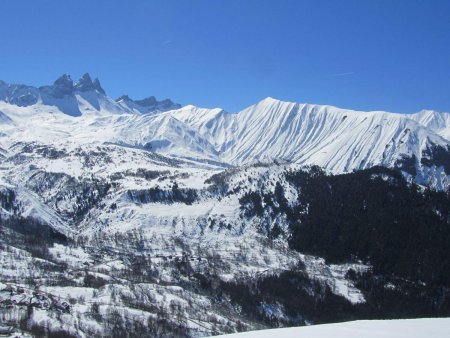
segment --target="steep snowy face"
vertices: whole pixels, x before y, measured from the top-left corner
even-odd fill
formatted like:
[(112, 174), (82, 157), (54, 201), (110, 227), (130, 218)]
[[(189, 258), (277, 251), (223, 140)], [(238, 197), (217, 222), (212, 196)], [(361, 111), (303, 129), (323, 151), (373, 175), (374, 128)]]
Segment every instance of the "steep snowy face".
[(235, 165), (240, 165), (260, 161), (284, 160), (307, 165), (317, 165), (337, 173), (347, 172), (368, 168), (377, 165), (400, 168), (421, 183), (433, 181), (433, 186), (441, 188), (447, 185), (449, 168), (445, 169), (447, 161), (450, 157), (449, 142), (445, 135), (450, 133), (448, 114), (433, 113), (409, 115), (378, 111), (370, 112), (360, 112), (333, 107), (280, 101), (272, 98), (268, 98), (238, 113), (232, 114), (219, 109), (208, 109), (188, 106), (167, 113), (188, 125), (213, 145), (222, 161)]
[(450, 113), (442, 113), (430, 110), (423, 110), (415, 114), (411, 115), (411, 118), (428, 128), (434, 131), (441, 136), (450, 141)]
[[(222, 116), (212, 117), (213, 111), (202, 114), (208, 117), (201, 122), (190, 116), (197, 116), (194, 110), (183, 120), (191, 126), (199, 128), (202, 134), (210, 134), (211, 139), (224, 140), (216, 147), (224, 152), (220, 156), (229, 163), (238, 164), (248, 163), (257, 160), (268, 160), (281, 159), (303, 164), (315, 164), (336, 172), (344, 172), (379, 165), (391, 167), (406, 157), (415, 156), (419, 161), (425, 148), (431, 144), (447, 147), (448, 142), (425, 126), (405, 115), (382, 112), (361, 112), (342, 109), (330, 106), (322, 106), (279, 101), (272, 98), (268, 98), (236, 114), (228, 115), (227, 125), (221, 121)], [(209, 128), (204, 126), (215, 126)]]
[(221, 153), (233, 142), (235, 133), (237, 128), (236, 114), (229, 113), (219, 108), (209, 109), (196, 107), (192, 105), (188, 105), (178, 110), (170, 112), (170, 114), (179, 120), (190, 126), (211, 143), (213, 144), (216, 150)]
[(113, 136), (112, 140), (116, 143), (125, 143), (143, 147), (148, 150), (184, 158), (201, 159), (208, 159), (216, 161), (220, 161), (219, 154), (209, 142), (192, 128), (169, 114), (161, 114), (148, 116), (136, 115), (128, 115), (126, 118), (118, 119), (111, 131)]
[(120, 114), (108, 114), (96, 111), (90, 112), (86, 109), (84, 114), (76, 117), (65, 114), (56, 109), (49, 111), (45, 107), (38, 105), (27, 107), (19, 107), (0, 102), (0, 119), (1, 127), (0, 142), (7, 148), (13, 145), (18, 141), (25, 142), (37, 142), (51, 145), (58, 144), (64, 144), (71, 148), (88, 144), (114, 143), (122, 146), (142, 148), (150, 151), (186, 159), (190, 159), (199, 162), (209, 161), (220, 162), (219, 154), (211, 143), (192, 128), (169, 114), (143, 115), (124, 112)]

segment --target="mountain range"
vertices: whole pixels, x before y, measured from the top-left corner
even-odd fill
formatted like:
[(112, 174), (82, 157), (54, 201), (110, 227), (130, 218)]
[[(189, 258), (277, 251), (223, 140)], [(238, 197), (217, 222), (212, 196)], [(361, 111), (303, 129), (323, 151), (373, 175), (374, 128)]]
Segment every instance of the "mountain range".
[(196, 107), (150, 97), (135, 101), (125, 94), (115, 100), (108, 96), (98, 80), (85, 73), (76, 83), (66, 74), (57, 79), (53, 85), (37, 87), (0, 82), (0, 301), (0, 322), (35, 336), (55, 335), (65, 337), (191, 337), (256, 329), (360, 319), (401, 318), (450, 315), (450, 114), (426, 110), (413, 114), (356, 111), (328, 106), (288, 102), (267, 98), (239, 112)]
[[(85, 74), (74, 84), (69, 75), (63, 75), (50, 86), (35, 87), (23, 85), (11, 85), (0, 81), (0, 108), (2, 120), (8, 131), (4, 133), (1, 142), (6, 146), (16, 139), (43, 142), (80, 142), (83, 138), (93, 142), (108, 142), (134, 147), (149, 148), (164, 155), (199, 160), (207, 160), (228, 165), (238, 165), (261, 161), (279, 160), (308, 165), (318, 165), (333, 172), (339, 173), (368, 168), (377, 165), (392, 167), (401, 167), (408, 163), (407, 171), (421, 182), (432, 176), (439, 186), (446, 186), (448, 167), (448, 155), (437, 159), (435, 153), (448, 154), (450, 133), (450, 114), (426, 110), (413, 114), (400, 114), (376, 111), (362, 112), (328, 106), (287, 102), (267, 98), (237, 113), (230, 113), (218, 108), (213, 109), (201, 108), (192, 105), (182, 106), (168, 99), (159, 101), (152, 97), (133, 101), (126, 94), (115, 100), (106, 95), (98, 79), (92, 80), (89, 74)], [(432, 161), (437, 167), (429, 166)]]

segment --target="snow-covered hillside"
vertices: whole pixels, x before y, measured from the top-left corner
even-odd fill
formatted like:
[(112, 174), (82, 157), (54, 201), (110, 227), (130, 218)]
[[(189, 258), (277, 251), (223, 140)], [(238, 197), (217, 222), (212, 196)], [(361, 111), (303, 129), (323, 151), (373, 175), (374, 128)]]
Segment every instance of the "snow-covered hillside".
[(263, 338), (270, 337), (289, 338), (293, 337), (298, 338), (359, 338), (363, 337), (368, 338), (426, 338), (430, 337), (439, 338), (445, 338), (450, 336), (450, 319), (446, 318), (438, 319), (433, 319), (391, 320), (357, 321), (353, 322), (349, 322), (293, 328), (265, 330), (219, 336), (225, 338)]

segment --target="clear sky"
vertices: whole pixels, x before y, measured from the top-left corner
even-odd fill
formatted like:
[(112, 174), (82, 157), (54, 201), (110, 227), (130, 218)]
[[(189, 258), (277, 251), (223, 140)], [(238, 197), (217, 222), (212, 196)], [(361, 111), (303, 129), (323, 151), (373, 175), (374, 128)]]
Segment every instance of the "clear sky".
[(425, 108), (450, 112), (450, 0), (331, 0), (327, 1), (275, 0), (163, 0), (159, 1), (41, 0), (1, 0), (0, 5), (0, 79), (9, 82), (39, 85), (52, 83), (60, 74), (69, 73), (75, 80), (87, 71), (100, 79), (107, 93), (114, 98), (126, 93), (136, 99), (154, 95), (158, 98), (170, 97), (177, 102), (207, 107), (221, 107), (230, 111), (237, 111), (268, 96), (284, 100), (322, 104), (364, 110), (382, 110), (410, 113)]

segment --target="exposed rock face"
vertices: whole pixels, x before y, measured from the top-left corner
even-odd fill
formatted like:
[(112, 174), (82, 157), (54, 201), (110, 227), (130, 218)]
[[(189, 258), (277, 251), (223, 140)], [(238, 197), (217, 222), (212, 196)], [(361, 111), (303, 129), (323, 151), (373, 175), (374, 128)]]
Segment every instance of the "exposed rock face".
[(126, 94), (119, 97), (115, 102), (121, 102), (127, 105), (128, 108), (135, 109), (142, 113), (147, 113), (155, 111), (164, 111), (173, 110), (181, 108), (181, 104), (175, 103), (171, 99), (166, 99), (159, 101), (153, 96), (148, 97), (140, 100), (133, 100)]
[(93, 80), (91, 78), (89, 74), (90, 73), (85, 73), (78, 81), (75, 85), (75, 89), (82, 92), (95, 90), (102, 94), (106, 94), (103, 88), (101, 87), (100, 82), (97, 78)]
[(60, 77), (54, 82), (53, 86), (40, 88), (42, 89), (40, 90), (45, 90), (45, 88), (48, 88), (49, 92), (53, 97), (58, 98), (62, 98), (65, 96), (73, 95), (74, 87), (73, 81), (69, 75), (65, 74)]
[(135, 102), (140, 105), (144, 107), (152, 106), (157, 104), (158, 102), (154, 96), (150, 96), (150, 97), (140, 100), (136, 100)]

